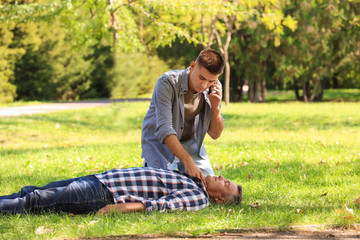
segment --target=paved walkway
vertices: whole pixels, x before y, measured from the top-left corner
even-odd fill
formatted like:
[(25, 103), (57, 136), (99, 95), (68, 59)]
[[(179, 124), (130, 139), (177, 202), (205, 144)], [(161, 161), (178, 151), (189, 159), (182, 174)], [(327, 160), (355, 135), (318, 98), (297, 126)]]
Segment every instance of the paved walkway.
[(134, 240), (132, 239), (141, 240), (176, 240), (183, 239), (206, 240), (232, 240), (236, 239), (257, 240), (268, 240), (272, 239), (291, 240), (336, 240), (340, 239), (347, 240), (351, 240), (360, 239), (360, 232), (354, 229), (350, 230), (333, 229), (331, 230), (302, 230), (268, 231), (270, 230), (254, 231), (241, 230), (234, 232), (226, 232), (203, 235), (203, 236), (181, 235), (182, 234), (167, 237), (167, 236), (157, 234), (137, 235), (132, 235), (110, 236), (98, 238), (79, 238), (85, 240), (100, 240), (98, 239), (107, 240)]
[(80, 102), (60, 103), (52, 103), (46, 104), (32, 105), (12, 107), (0, 107), (0, 117), (4, 117), (24, 115), (28, 115), (35, 114), (52, 112), (57, 111), (69, 110), (87, 108), (92, 107), (107, 106), (115, 102), (136, 101), (149, 101), (149, 99), (116, 99), (112, 100), (105, 100)]

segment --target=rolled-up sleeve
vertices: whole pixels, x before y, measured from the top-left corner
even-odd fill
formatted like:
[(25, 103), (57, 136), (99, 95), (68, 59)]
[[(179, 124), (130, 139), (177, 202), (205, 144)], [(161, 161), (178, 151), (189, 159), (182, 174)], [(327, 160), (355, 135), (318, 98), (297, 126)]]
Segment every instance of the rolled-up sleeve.
[(189, 189), (182, 190), (176, 191), (169, 195), (167, 195), (155, 200), (143, 201), (141, 202), (145, 205), (146, 211), (158, 211), (163, 212), (169, 210), (197, 211), (206, 207), (209, 205), (209, 201), (203, 192), (199, 190)]

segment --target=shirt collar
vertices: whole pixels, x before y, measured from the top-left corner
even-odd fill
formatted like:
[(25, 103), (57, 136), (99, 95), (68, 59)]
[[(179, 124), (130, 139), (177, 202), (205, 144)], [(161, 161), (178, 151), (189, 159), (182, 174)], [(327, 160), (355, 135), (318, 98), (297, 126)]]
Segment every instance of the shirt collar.
[(190, 70), (190, 67), (187, 68), (182, 72), (181, 79), (180, 91), (179, 94), (182, 95), (186, 94), (189, 90), (188, 83), (188, 74)]
[(201, 188), (208, 199), (209, 199), (209, 196), (206, 189), (204, 184), (203, 183), (201, 179), (197, 178), (187, 174), (188, 173), (184, 173), (176, 170), (173, 170), (175, 173), (183, 175), (189, 178), (195, 182), (198, 186), (199, 187)]

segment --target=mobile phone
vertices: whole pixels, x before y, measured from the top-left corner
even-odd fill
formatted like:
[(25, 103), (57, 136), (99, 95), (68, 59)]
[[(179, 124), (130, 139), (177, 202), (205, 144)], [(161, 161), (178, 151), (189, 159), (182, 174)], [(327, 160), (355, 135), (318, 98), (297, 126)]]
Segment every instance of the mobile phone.
[(217, 81), (212, 85), (210, 86), (208, 90), (208, 94), (210, 94), (212, 90), (212, 87), (217, 84), (218, 84), (218, 81)]
[(212, 90), (212, 86), (210, 86), (208, 90), (208, 94), (210, 94)]

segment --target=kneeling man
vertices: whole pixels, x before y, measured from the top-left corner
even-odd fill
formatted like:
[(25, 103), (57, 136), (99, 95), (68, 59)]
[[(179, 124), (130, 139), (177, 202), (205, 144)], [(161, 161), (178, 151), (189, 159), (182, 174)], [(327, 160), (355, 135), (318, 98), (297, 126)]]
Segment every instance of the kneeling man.
[(102, 173), (60, 181), (52, 182), (43, 187), (29, 186), (22, 188), (20, 192), (5, 196), (0, 196), (0, 213), (37, 213), (50, 210), (57, 211), (70, 212), (76, 214), (81, 214), (95, 212), (99, 213), (120, 212), (125, 213), (129, 212), (174, 210), (197, 211), (209, 205), (211, 200), (219, 204), (232, 203), (239, 204), (242, 200), (242, 187), (221, 176), (206, 176), (206, 181), (207, 187), (205, 188), (203, 182), (199, 179), (186, 174), (175, 171), (144, 167), (146, 168), (139, 168), (115, 169)]

